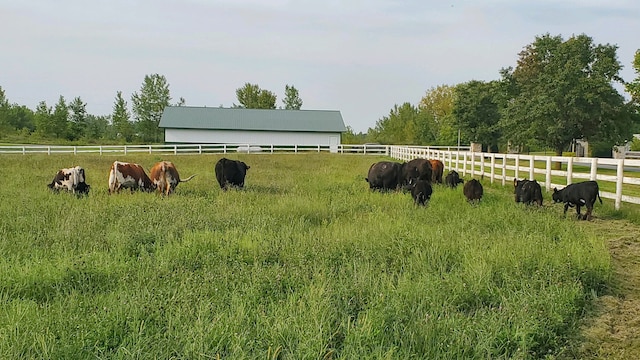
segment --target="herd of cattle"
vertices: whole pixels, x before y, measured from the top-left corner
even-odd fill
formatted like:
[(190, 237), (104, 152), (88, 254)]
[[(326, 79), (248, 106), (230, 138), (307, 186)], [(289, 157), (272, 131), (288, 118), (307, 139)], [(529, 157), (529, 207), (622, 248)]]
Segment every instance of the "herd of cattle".
[[(418, 205), (426, 205), (433, 193), (433, 188), (431, 184), (441, 184), (444, 166), (440, 160), (420, 158), (401, 163), (389, 161), (383, 161), (372, 164), (365, 179), (369, 183), (370, 189), (379, 191), (398, 190), (410, 191), (414, 202)], [(599, 188), (596, 181), (587, 181), (571, 184), (560, 190), (554, 188), (552, 196), (554, 203), (564, 203), (564, 212), (565, 216), (569, 207), (576, 207), (577, 217), (584, 220), (591, 220), (594, 202), (598, 199), (602, 203), (599, 193)], [(543, 206), (543, 197), (540, 184), (535, 180), (522, 180), (514, 179), (514, 193), (516, 202), (525, 204)], [(464, 184), (463, 193), (469, 203), (478, 203), (483, 195), (483, 187), (479, 180), (472, 179), (465, 183), (456, 171), (452, 170), (446, 175), (444, 183), (447, 187), (456, 188), (458, 184)], [(581, 211), (582, 206), (586, 207), (586, 213), (582, 216)]]
[[(365, 179), (369, 185), (370, 189), (382, 191), (397, 190), (410, 191), (415, 203), (423, 206), (428, 203), (433, 193), (432, 184), (443, 184), (444, 165), (440, 160), (418, 158), (410, 161), (401, 163), (390, 161), (383, 161), (372, 164)], [(192, 175), (185, 179), (181, 179), (175, 165), (168, 161), (158, 162), (151, 168), (149, 177), (140, 164), (116, 161), (110, 167), (108, 185), (109, 194), (116, 193), (123, 189), (137, 190), (149, 192), (156, 191), (164, 195), (172, 194), (179, 183), (189, 181), (197, 175)], [(560, 190), (554, 188), (552, 198), (555, 203), (564, 203), (564, 215), (569, 207), (575, 206), (578, 218), (587, 220), (591, 219), (594, 204), (597, 199), (602, 203), (597, 182), (593, 181), (571, 184)], [(55, 192), (63, 190), (79, 195), (88, 195), (91, 186), (86, 183), (85, 170), (79, 166), (59, 170), (48, 187)], [(250, 167), (241, 161), (222, 158), (215, 164), (215, 175), (221, 189), (226, 190), (231, 187), (243, 188), (247, 171)], [(522, 180), (514, 179), (515, 202), (541, 206), (543, 202), (542, 190), (536, 180)], [(475, 179), (464, 182), (456, 171), (452, 169), (444, 179), (444, 183), (447, 187), (456, 188), (459, 184), (463, 184), (463, 194), (470, 203), (478, 203), (484, 194), (481, 182)], [(582, 206), (586, 207), (586, 213), (582, 216), (581, 211)]]
[[(191, 180), (196, 174), (192, 175), (185, 179), (181, 179), (173, 162), (165, 161), (158, 162), (151, 168), (149, 177), (141, 165), (134, 163), (115, 161), (111, 166), (109, 173), (108, 184), (109, 194), (116, 193), (123, 189), (138, 190), (148, 192), (157, 191), (165, 196), (174, 192), (179, 183)], [(80, 196), (88, 194), (91, 186), (86, 183), (85, 170), (79, 166), (59, 170), (48, 187), (55, 192), (62, 190), (68, 191)], [(216, 178), (221, 188), (226, 191), (229, 187), (243, 188), (247, 170), (251, 168), (241, 161), (222, 158), (215, 165)]]

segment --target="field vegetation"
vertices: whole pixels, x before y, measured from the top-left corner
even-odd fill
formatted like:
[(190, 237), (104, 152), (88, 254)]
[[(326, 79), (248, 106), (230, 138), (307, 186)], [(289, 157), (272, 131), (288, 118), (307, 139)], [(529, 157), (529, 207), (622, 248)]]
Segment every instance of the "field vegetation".
[[(514, 203), (512, 189), (484, 181), (485, 196), (477, 207), (465, 202), (461, 188), (451, 190), (437, 185), (428, 207), (416, 207), (408, 194), (370, 192), (364, 178), (371, 163), (384, 158), (358, 155), (309, 154), (301, 155), (226, 155), (249, 164), (245, 190), (222, 192), (215, 182), (213, 167), (221, 155), (119, 155), (118, 160), (141, 163), (148, 170), (157, 160), (172, 160), (183, 177), (199, 174), (169, 197), (145, 193), (107, 195), (107, 175), (114, 156), (84, 155), (3, 155), (4, 183), (0, 190), (0, 340), (0, 358), (266, 358), (277, 359), (383, 358), (394, 359), (419, 358), (557, 358), (576, 350), (579, 327), (599, 296), (610, 291), (613, 269), (606, 239), (597, 226), (584, 226), (572, 216), (562, 217), (562, 205), (551, 206), (548, 193), (542, 210)], [(83, 165), (92, 189), (87, 198), (51, 193), (46, 186), (59, 168)], [(607, 202), (595, 208), (596, 222), (615, 213)]]

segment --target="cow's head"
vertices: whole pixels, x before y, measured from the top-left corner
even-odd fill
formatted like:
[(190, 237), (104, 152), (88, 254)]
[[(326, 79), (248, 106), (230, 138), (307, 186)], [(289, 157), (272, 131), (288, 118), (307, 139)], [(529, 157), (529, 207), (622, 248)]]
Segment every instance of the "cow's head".
[(564, 189), (562, 190), (557, 190), (557, 188), (555, 188), (553, 189), (552, 198), (555, 203), (563, 202), (563, 200), (562, 193)]

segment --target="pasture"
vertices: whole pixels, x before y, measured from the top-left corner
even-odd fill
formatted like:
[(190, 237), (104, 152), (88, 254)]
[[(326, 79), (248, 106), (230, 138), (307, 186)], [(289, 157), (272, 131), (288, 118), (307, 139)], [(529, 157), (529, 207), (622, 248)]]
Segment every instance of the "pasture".
[[(582, 226), (572, 215), (562, 218), (562, 205), (550, 206), (551, 196), (546, 192), (544, 209), (528, 208), (513, 201), (512, 188), (483, 182), (485, 193), (480, 205), (470, 206), (464, 199), (461, 186), (454, 190), (437, 185), (428, 207), (415, 207), (409, 194), (370, 192), (364, 178), (371, 163), (385, 158), (378, 156), (323, 154), (226, 154), (228, 158), (243, 160), (249, 165), (245, 190), (220, 191), (212, 169), (221, 155), (77, 155), (2, 155), (5, 180), (0, 190), (0, 340), (0, 358), (251, 358), (290, 359), (311, 358), (553, 358), (562, 355), (595, 297), (606, 291), (613, 274), (606, 240), (594, 226)], [(148, 170), (158, 160), (172, 160), (183, 178), (198, 173), (192, 181), (180, 184), (169, 198), (147, 193), (107, 194), (107, 178), (110, 165), (115, 160), (138, 162)], [(87, 198), (52, 194), (46, 186), (59, 168), (82, 165), (92, 190)], [(595, 206), (594, 217), (613, 211), (606, 201)]]

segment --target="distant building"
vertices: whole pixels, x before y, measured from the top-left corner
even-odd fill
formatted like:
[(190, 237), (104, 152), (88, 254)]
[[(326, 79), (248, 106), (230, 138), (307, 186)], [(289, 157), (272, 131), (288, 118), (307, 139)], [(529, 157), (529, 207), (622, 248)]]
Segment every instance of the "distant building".
[(276, 145), (321, 145), (337, 147), (341, 142), (341, 133), (347, 131), (340, 112), (333, 110), (294, 110), (272, 109), (221, 108), (209, 107), (168, 106), (164, 111), (160, 120), (159, 127), (164, 129), (165, 143), (215, 143), (219, 144)]

